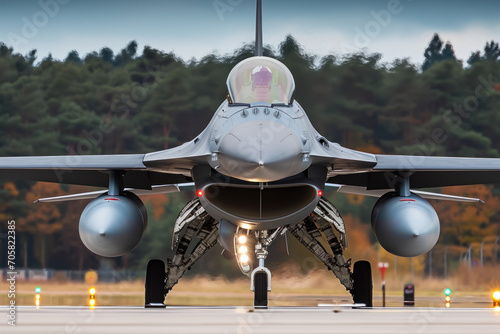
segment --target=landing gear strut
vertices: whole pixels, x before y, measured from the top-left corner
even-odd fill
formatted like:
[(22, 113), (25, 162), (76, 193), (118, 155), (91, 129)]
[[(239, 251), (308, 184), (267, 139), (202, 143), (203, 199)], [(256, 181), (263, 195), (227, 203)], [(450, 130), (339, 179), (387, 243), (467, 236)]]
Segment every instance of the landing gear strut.
[[(321, 198), (313, 213), (297, 224), (270, 230), (261, 230), (253, 231), (236, 228), (234, 236), (234, 252), (242, 273), (251, 278), (251, 289), (254, 293), (254, 308), (268, 308), (268, 293), (271, 289), (271, 272), (265, 266), (265, 260), (268, 254), (267, 248), (275, 240), (278, 235), (284, 235), (287, 230), (331, 270), (348, 291), (352, 294), (354, 302), (368, 307), (372, 307), (373, 292), (371, 267), (368, 261), (359, 261), (354, 264), (354, 272), (351, 271), (351, 261), (344, 258), (343, 251), (347, 246), (347, 242), (344, 223), (335, 207), (327, 199)], [(160, 260), (152, 260), (148, 263), (145, 287), (145, 307), (165, 307), (164, 301), (167, 294), (175, 285), (185, 272), (209, 250), (216, 244), (219, 236), (219, 223), (205, 211), (197, 197), (185, 206), (177, 218), (174, 228), (172, 247), (175, 252), (173, 259), (167, 261), (166, 265)], [(252, 270), (252, 264), (247, 253), (251, 248), (255, 248), (255, 256), (258, 261), (258, 266)], [(323, 245), (324, 240), (328, 245), (328, 252)]]
[[(266, 309), (268, 305), (268, 292), (271, 291), (271, 273), (269, 269), (265, 267), (265, 260), (268, 254), (267, 249), (276, 238), (277, 236), (286, 232), (285, 226), (270, 230), (247, 230), (238, 228), (234, 236), (234, 246), (235, 256), (241, 271), (251, 279), (251, 289), (254, 293), (254, 308)], [(255, 249), (255, 257), (258, 262), (258, 266), (252, 270), (254, 260), (250, 261), (248, 250)]]
[[(355, 303), (361, 303), (368, 307), (372, 307), (372, 296), (373, 292), (372, 283), (372, 276), (370, 263), (366, 261), (359, 261), (354, 264), (354, 273), (350, 270), (351, 264), (351, 260), (346, 261), (343, 255), (343, 250), (347, 246), (344, 223), (340, 215), (334, 206), (326, 198), (321, 198), (319, 203), (313, 213), (301, 222), (288, 228), (288, 230), (330, 270), (331, 270), (344, 286), (351, 294)], [(330, 249), (331, 253), (324, 248), (320, 241), (326, 239)], [(340, 234), (340, 242), (335, 234), (334, 229)]]

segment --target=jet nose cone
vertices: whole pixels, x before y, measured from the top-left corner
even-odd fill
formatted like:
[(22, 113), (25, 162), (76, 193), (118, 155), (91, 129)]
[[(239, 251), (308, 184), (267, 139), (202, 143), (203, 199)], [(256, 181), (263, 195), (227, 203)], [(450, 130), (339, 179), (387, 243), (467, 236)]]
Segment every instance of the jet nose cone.
[(302, 156), (303, 144), (293, 131), (284, 125), (266, 121), (251, 121), (232, 128), (221, 140), (219, 148), (219, 154), (220, 172), (233, 177), (250, 181), (268, 182), (277, 180), (300, 173), (309, 166), (303, 166)]

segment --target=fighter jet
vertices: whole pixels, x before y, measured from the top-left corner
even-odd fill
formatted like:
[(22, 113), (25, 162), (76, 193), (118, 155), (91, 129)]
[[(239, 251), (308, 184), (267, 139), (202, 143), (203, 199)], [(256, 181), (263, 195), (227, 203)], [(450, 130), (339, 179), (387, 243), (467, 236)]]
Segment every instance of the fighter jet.
[(0, 157), (1, 176), (5, 179), (21, 179), (102, 187), (102, 191), (40, 199), (41, 202), (93, 199), (83, 211), (79, 223), (79, 233), (82, 241), (89, 250), (102, 256), (115, 257), (128, 253), (139, 243), (147, 225), (147, 212), (139, 196), (189, 190), (195, 197), (180, 212), (173, 229), (172, 244), (175, 254), (167, 263), (153, 258), (147, 265), (145, 288), (145, 307), (164, 307), (165, 298), (186, 271), (217, 243), (234, 256), (241, 272), (249, 277), (255, 307), (266, 308), (271, 287), (271, 271), (264, 265), (270, 246), (276, 238), (288, 232), (297, 239), (333, 272), (343, 286), (352, 294), (354, 302), (372, 306), (372, 279), (370, 263), (362, 260), (352, 264), (344, 258), (343, 251), (347, 246), (346, 228), (340, 214), (333, 204), (322, 195), (326, 187), (337, 188), (339, 192), (380, 197), (372, 210), (372, 227), (380, 245), (392, 254), (409, 257), (421, 255), (431, 250), (438, 240), (440, 228), (438, 214), (425, 199), (437, 199), (472, 202), (477, 200), (413, 189), (500, 182), (500, 159), (381, 155), (352, 150), (330, 141), (315, 130), (302, 106), (294, 99), (295, 83), (291, 72), (284, 64), (275, 59), (263, 56), (261, 0), (257, 0), (255, 56), (239, 62), (230, 72), (227, 78), (228, 94), (203, 132), (189, 142), (171, 149), (143, 154), (121, 155), (105, 155)]

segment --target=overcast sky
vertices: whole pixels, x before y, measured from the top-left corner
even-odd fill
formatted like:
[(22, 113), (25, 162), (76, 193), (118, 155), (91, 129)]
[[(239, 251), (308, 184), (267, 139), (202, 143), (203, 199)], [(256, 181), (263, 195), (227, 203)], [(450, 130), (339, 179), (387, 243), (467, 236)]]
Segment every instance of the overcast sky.
[[(255, 0), (153, 0), (147, 1), (117, 0), (0, 0), (0, 40), (22, 54), (37, 48), (39, 60), (51, 52), (55, 58), (64, 59), (70, 50), (77, 50), (81, 56), (106, 46), (116, 51), (122, 50), (131, 40), (136, 40), (141, 51), (145, 44), (167, 52), (173, 52), (185, 59), (198, 58), (215, 51), (219, 54), (230, 53), (244, 44), (254, 40)], [(385, 62), (408, 57), (415, 63), (422, 64), (424, 50), (436, 31), (444, 41), (452, 42), (458, 58), (466, 61), (473, 50), (482, 50), (486, 42), (491, 40), (500, 41), (500, 0), (465, 1), (461, 0), (299, 0), (263, 0), (264, 43), (276, 48), (288, 33), (293, 35), (308, 52), (321, 56), (331, 53), (339, 55), (364, 49), (382, 54)]]

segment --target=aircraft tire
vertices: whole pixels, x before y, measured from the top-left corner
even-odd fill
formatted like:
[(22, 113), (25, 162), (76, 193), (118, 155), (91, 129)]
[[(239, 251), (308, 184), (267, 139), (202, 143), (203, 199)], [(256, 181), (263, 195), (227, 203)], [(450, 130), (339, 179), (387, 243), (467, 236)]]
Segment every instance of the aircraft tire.
[(372, 272), (370, 263), (367, 261), (358, 261), (354, 264), (353, 275), (354, 282), (353, 289), (353, 297), (354, 303), (361, 303), (366, 305), (366, 307), (373, 307), (373, 291)]
[(157, 259), (153, 259), (148, 262), (146, 273), (145, 288), (145, 308), (161, 307), (165, 307), (164, 302), (166, 294), (165, 293), (165, 279), (166, 275), (165, 270), (165, 265), (163, 261)]
[(268, 290), (267, 292), (268, 284), (267, 280), (268, 278), (266, 272), (256, 272), (254, 279), (254, 289), (255, 287), (254, 296), (254, 308), (267, 308), (268, 304)]

